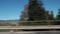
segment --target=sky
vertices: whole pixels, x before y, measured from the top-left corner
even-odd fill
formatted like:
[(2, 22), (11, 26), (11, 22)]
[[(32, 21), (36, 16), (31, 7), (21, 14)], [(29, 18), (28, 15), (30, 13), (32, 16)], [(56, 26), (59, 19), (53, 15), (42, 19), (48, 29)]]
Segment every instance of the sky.
[[(20, 18), (21, 13), (24, 9), (24, 5), (28, 3), (28, 0), (0, 0), (0, 20), (15, 20)], [(60, 3), (59, 5), (60, 1), (60, 0), (42, 0), (42, 1), (44, 5), (45, 10), (54, 11), (54, 16), (56, 16), (58, 11), (58, 8), (60, 8)]]

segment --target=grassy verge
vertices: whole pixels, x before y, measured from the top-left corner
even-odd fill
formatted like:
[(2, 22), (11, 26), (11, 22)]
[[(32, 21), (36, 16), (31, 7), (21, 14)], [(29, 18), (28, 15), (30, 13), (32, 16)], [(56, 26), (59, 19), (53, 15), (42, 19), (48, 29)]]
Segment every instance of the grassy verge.
[(48, 25), (48, 22), (26, 22), (22, 23), (19, 23), (19, 25), (26, 26), (33, 26), (44, 25)]

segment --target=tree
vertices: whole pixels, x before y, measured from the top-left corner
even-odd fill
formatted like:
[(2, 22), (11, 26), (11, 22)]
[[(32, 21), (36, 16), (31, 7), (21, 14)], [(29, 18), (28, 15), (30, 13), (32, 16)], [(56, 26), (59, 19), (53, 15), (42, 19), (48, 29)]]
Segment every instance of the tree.
[(57, 20), (60, 20), (60, 9), (58, 9), (58, 15), (56, 17)]
[(28, 4), (25, 4), (24, 8), (24, 12), (23, 10), (22, 13), (20, 17), (22, 18), (19, 20), (23, 21), (27, 21), (28, 19)]
[(25, 19), (24, 15), (25, 17), (25, 12), (24, 11), (22, 12), (20, 18), (21, 16), (20, 21), (24, 21), (25, 20), (24, 17)]
[[(56, 20), (60, 20), (60, 9), (58, 9), (58, 13), (56, 17)], [(60, 21), (59, 21), (54, 24), (59, 25), (60, 25)]]
[[(54, 15), (52, 10), (50, 13), (49, 20), (54, 20)], [(51, 25), (55, 24), (55, 22), (50, 22), (50, 26)]]
[(32, 20), (30, 21), (34, 20), (32, 21), (37, 20), (45, 20), (46, 19), (45, 10), (43, 7), (43, 4), (41, 0), (40, 1), (36, 0), (29, 0), (28, 14), (29, 18), (28, 20)]
[(51, 11), (50, 21), (51, 20), (55, 19), (54, 18), (53, 11)]
[(49, 20), (50, 20), (50, 16), (51, 16), (49, 13), (49, 11), (46, 11), (46, 19)]

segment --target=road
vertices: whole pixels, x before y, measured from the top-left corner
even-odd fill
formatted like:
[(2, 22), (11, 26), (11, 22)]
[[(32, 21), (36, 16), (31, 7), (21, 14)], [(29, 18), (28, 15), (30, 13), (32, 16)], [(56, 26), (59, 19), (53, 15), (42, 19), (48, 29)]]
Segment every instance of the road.
[(0, 32), (0, 34), (60, 34), (60, 31), (29, 31), (27, 32)]
[(54, 26), (50, 25), (48, 26), (0, 26), (0, 29), (60, 29), (60, 26), (56, 25)]

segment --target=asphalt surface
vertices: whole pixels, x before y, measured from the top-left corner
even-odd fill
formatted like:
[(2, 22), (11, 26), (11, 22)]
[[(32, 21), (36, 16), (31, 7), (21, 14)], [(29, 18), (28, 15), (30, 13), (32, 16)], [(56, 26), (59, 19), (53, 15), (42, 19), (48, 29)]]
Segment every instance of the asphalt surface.
[(60, 26), (56, 25), (53, 26), (51, 25), (47, 26), (0, 26), (0, 29), (60, 29)]
[(0, 32), (0, 34), (60, 34), (60, 31), (29, 31), (27, 32)]

